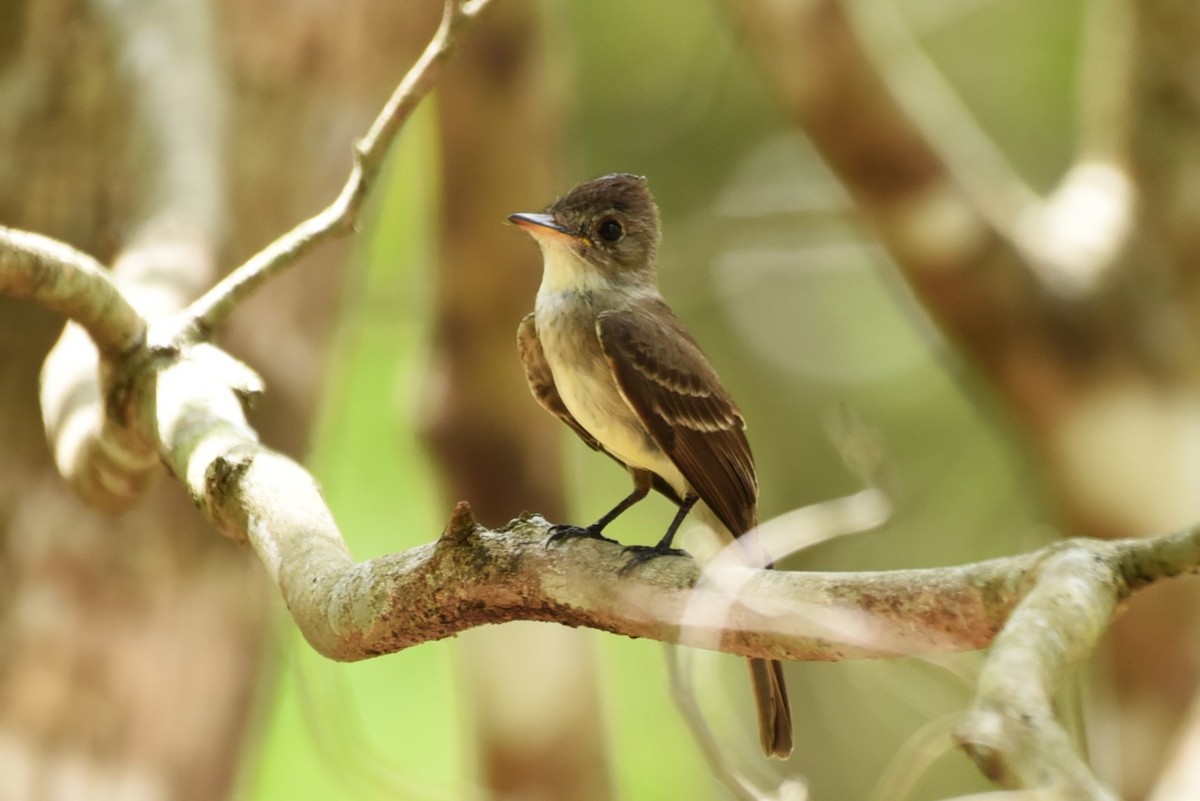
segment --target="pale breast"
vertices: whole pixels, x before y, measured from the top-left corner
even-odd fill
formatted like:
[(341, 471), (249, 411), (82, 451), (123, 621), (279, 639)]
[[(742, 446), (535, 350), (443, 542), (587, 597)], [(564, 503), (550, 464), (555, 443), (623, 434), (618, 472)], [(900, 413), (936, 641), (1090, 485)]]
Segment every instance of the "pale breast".
[(588, 300), (578, 296), (564, 297), (562, 293), (539, 293), (534, 314), (538, 335), (562, 400), (575, 419), (609, 451), (630, 466), (651, 471), (661, 476), (682, 493), (686, 491), (686, 483), (676, 467), (655, 443), (636, 415), (621, 395), (595, 332), (595, 313)]

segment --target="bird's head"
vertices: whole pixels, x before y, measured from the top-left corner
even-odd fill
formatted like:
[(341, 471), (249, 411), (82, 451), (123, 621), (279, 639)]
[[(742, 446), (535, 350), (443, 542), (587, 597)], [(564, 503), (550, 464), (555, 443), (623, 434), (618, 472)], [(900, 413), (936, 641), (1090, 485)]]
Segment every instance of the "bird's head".
[(577, 268), (599, 271), (611, 281), (618, 283), (654, 279), (660, 228), (659, 213), (644, 177), (618, 172), (581, 183), (556, 200), (542, 213), (519, 213), (510, 215), (508, 219), (531, 235), (544, 251), (547, 271), (553, 268), (551, 261), (578, 261)]

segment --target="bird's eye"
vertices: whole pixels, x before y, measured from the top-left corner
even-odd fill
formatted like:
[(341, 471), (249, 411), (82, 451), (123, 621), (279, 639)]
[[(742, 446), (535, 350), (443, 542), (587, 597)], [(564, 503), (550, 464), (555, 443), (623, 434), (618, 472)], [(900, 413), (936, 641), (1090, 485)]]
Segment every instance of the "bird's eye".
[(601, 222), (597, 230), (599, 237), (606, 242), (611, 244), (619, 241), (624, 235), (624, 231), (620, 222), (613, 218), (609, 218)]

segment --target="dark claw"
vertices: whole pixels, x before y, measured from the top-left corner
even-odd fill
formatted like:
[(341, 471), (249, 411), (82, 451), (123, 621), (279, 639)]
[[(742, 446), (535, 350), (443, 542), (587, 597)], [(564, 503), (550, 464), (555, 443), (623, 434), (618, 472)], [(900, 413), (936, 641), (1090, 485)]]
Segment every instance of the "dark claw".
[(549, 530), (549, 534), (546, 544), (546, 548), (563, 540), (581, 538), (595, 539), (617, 544), (615, 540), (603, 536), (601, 532), (593, 527), (582, 527), (564, 524), (553, 525)]
[(667, 547), (630, 545), (623, 548), (623, 553), (629, 553), (633, 554), (628, 562), (620, 568), (619, 575), (626, 576), (641, 564), (663, 556), (685, 557), (691, 558), (689, 554), (683, 549)]

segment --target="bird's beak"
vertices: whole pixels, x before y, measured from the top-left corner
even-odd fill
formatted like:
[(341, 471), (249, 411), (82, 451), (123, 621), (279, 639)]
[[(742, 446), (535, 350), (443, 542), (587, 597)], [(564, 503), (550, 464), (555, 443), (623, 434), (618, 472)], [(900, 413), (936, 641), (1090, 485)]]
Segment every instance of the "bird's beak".
[(510, 215), (507, 219), (539, 240), (544, 237), (560, 237), (570, 240), (574, 240), (578, 238), (572, 231), (559, 223), (551, 215), (534, 213), (516, 213)]

